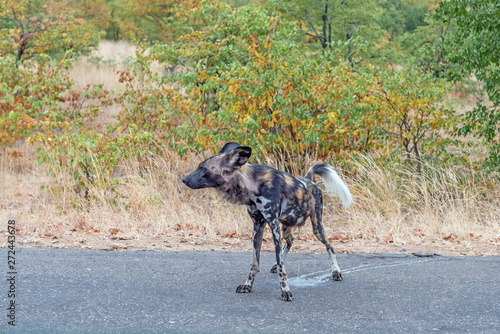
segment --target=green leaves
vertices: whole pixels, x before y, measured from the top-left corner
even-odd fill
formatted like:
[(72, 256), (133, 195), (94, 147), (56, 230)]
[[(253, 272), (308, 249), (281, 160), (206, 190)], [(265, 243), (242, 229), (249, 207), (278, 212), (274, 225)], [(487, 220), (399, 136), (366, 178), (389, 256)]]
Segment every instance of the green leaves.
[[(246, 20), (247, 9), (237, 9), (232, 13), (222, 14), (209, 25), (185, 38), (177, 50), (164, 53), (165, 47), (157, 48), (156, 58), (166, 54), (172, 59), (185, 59), (187, 64), (196, 64), (190, 73), (183, 76), (183, 85), (171, 92), (175, 98), (165, 98), (173, 114), (180, 113), (185, 117), (184, 125), (171, 129), (177, 138), (183, 138), (183, 143), (174, 145), (181, 154), (190, 149), (202, 151), (220, 146), (222, 142), (233, 141), (259, 148), (256, 152), (257, 158), (286, 151), (291, 160), (300, 161), (309, 154), (321, 159), (330, 159), (333, 155), (342, 159), (360, 152), (377, 152), (383, 156), (392, 156), (399, 151), (411, 165), (416, 163), (416, 169), (420, 170), (421, 161), (432, 157), (435, 161), (447, 158), (444, 148), (449, 142), (446, 136), (454, 121), (452, 109), (436, 107), (436, 103), (442, 99), (448, 88), (444, 83), (411, 68), (404, 70), (387, 70), (360, 63), (353, 71), (351, 61), (343, 59), (342, 52), (338, 54), (329, 51), (315, 57), (303, 54), (299, 45), (290, 42), (293, 37), (293, 29), (288, 29), (286, 22), (274, 27), (275, 12), (253, 14), (260, 20)], [(253, 24), (259, 24), (261, 35), (234, 35), (230, 42), (223, 39), (221, 32), (230, 31), (230, 27), (238, 26), (237, 33), (252, 31)], [(339, 50), (346, 51), (356, 43), (363, 44), (363, 39), (359, 37), (336, 44)], [(213, 51), (219, 49), (238, 50), (238, 58)], [(200, 12), (211, 13), (206, 9), (200, 8)], [(181, 93), (186, 86), (186, 94)]]
[(463, 117), (463, 126), (458, 129), (457, 134), (464, 136), (472, 133), (477, 137), (482, 139), (488, 150), (488, 166), (493, 169), (499, 169), (500, 137), (497, 130), (500, 125), (500, 119), (498, 115), (500, 103), (500, 40), (497, 36), (500, 36), (500, 7), (497, 1), (491, 0), (477, 1), (455, 0), (441, 1), (434, 17), (446, 23), (452, 19), (456, 21), (457, 28), (456, 33), (448, 37), (447, 41), (453, 51), (447, 54), (448, 61), (459, 65), (455, 70), (449, 73), (450, 78), (457, 81), (464, 77), (472, 74), (479, 80), (483, 82), (491, 104), (484, 102), (479, 103), (476, 108), (466, 113)]
[(74, 18), (61, 3), (57, 2), (47, 4), (43, 1), (11, 0), (0, 0), (0, 7), (0, 49), (0, 55), (13, 55), (15, 59), (15, 67), (19, 66), (27, 60), (35, 60), (41, 55), (64, 55), (66, 50), (85, 52), (90, 45), (96, 45), (99, 35), (92, 27), (81, 19)]

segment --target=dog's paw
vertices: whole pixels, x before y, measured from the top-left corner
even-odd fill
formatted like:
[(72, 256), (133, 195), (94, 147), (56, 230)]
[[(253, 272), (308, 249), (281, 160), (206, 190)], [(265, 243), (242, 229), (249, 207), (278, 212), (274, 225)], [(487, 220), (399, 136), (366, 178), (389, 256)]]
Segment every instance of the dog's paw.
[(342, 281), (343, 279), (342, 273), (340, 272), (334, 272), (332, 273), (333, 279), (333, 280), (338, 281)]
[(243, 284), (245, 285), (241, 285), (237, 287), (236, 292), (239, 293), (247, 293), (251, 292), (252, 288), (250, 285), (249, 285)]
[(283, 301), (293, 301), (293, 296), (291, 292), (292, 291), (282, 291), (281, 293), (281, 297)]
[(270, 272), (273, 273), (277, 273), (277, 264), (276, 264), (271, 268)]

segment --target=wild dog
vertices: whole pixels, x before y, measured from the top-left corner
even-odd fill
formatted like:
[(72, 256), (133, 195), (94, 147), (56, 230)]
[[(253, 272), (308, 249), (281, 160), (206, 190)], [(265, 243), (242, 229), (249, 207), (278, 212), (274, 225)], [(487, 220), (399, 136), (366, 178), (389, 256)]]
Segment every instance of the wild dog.
[[(330, 258), (333, 280), (340, 281), (344, 278), (336, 260), (334, 250), (325, 236), (321, 221), (323, 205), (322, 191), (312, 180), (314, 174), (322, 177), (326, 189), (333, 194), (338, 194), (344, 208), (348, 208), (352, 203), (352, 196), (348, 188), (330, 164), (317, 164), (310, 169), (304, 178), (295, 176), (268, 166), (247, 164), (252, 153), (252, 149), (234, 142), (228, 142), (219, 153), (201, 162), (196, 170), (181, 180), (191, 189), (214, 188), (226, 199), (233, 203), (245, 205), (248, 213), (253, 221), (253, 251), (251, 268), (248, 278), (244, 284), (237, 287), (236, 293), (251, 293), (256, 275), (259, 271), (259, 261), (264, 229), (266, 225), (270, 226), (273, 235), (276, 257), (276, 263), (270, 271), (278, 274), (281, 290), (281, 298), (286, 301), (292, 301), (293, 297), (288, 284), (284, 264), (284, 260), (293, 244), (292, 229), (304, 224), (307, 218), (310, 218), (315, 236), (325, 245)], [(283, 237), (286, 243), (282, 250), (281, 245), (280, 223), (282, 227)]]

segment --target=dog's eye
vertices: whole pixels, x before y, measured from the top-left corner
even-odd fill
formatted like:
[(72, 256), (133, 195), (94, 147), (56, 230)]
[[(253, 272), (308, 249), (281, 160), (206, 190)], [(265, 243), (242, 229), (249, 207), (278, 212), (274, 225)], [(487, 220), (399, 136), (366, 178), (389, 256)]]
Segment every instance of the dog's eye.
[(199, 167), (200, 171), (205, 172), (203, 173), (207, 172), (207, 168), (202, 166), (203, 167)]

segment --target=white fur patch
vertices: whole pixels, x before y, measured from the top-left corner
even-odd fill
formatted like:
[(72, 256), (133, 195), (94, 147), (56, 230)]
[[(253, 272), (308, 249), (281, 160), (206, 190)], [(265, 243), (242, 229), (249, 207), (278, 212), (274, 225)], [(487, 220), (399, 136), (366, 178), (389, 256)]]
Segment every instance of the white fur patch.
[[(329, 165), (324, 168), (328, 171), (324, 175), (320, 175), (323, 179), (326, 190), (333, 194), (338, 195), (342, 204), (343, 208), (346, 209), (350, 207), (353, 203), (353, 199), (351, 194), (346, 184), (342, 180), (335, 170)], [(318, 173), (315, 174), (319, 175)]]

